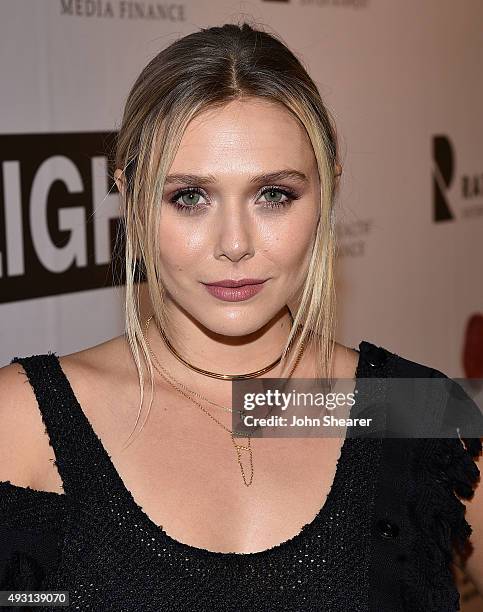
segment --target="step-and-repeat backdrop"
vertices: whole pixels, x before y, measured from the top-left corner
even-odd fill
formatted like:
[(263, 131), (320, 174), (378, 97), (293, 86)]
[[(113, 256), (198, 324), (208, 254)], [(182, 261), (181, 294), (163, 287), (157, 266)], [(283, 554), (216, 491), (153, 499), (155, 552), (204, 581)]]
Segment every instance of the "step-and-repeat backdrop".
[[(308, 67), (337, 122), (344, 169), (338, 206), (339, 261), (338, 266), (339, 309), (338, 340), (355, 348), (363, 338), (455, 376), (483, 378), (483, 122), (482, 38), (483, 4), (480, 0), (261, 0), (234, 2), (227, 0), (184, 0), (171, 2), (104, 0), (2, 0), (0, 7), (0, 157), (0, 366), (17, 356), (52, 351), (66, 355), (123, 333), (122, 280), (112, 272), (112, 254), (118, 228), (119, 194), (112, 183), (109, 151), (115, 138), (127, 93), (143, 66), (168, 43), (198, 28), (247, 19), (281, 36)], [(462, 600), (466, 611), (481, 604), (466, 583)]]

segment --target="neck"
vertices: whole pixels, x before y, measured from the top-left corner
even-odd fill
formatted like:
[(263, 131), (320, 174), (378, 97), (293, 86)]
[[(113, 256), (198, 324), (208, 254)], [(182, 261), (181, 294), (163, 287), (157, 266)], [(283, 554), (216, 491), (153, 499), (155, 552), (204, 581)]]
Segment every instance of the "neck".
[[(188, 363), (198, 368), (219, 374), (240, 375), (258, 371), (271, 364), (279, 358), (285, 345), (292, 326), (292, 319), (288, 309), (284, 309), (279, 315), (262, 328), (253, 333), (240, 336), (227, 336), (207, 329), (180, 314), (174, 317), (169, 315), (170, 325), (165, 332), (175, 351)], [(165, 343), (153, 317), (149, 324), (147, 337), (152, 350), (159, 361), (178, 382), (189, 385), (195, 385), (199, 389), (206, 387), (222, 389), (231, 388), (230, 381), (211, 377), (196, 371), (180, 361)], [(259, 377), (279, 377), (283, 363), (280, 362)]]

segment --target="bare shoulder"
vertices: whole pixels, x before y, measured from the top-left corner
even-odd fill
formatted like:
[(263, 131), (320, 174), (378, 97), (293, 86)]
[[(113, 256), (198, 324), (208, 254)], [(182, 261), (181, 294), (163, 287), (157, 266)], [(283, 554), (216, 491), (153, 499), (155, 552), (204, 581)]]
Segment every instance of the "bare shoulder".
[(0, 368), (0, 481), (8, 481), (18, 486), (32, 486), (37, 468), (39, 459), (43, 456), (47, 462), (49, 456), (49, 445), (45, 435), (45, 430), (35, 394), (27, 378), (25, 371), (19, 363), (14, 363)]
[(106, 377), (111, 378), (117, 372), (122, 379), (128, 372), (132, 372), (133, 365), (127, 340), (122, 335), (99, 344), (74, 353), (68, 354), (59, 358), (62, 369), (72, 383), (73, 382), (80, 388), (86, 385), (90, 386), (93, 384), (97, 386), (106, 381)]
[[(16, 362), (0, 368), (0, 481), (9, 481), (14, 485), (62, 493), (62, 481), (55, 465), (55, 453), (50, 443), (34, 391), (22, 366)], [(87, 401), (98, 394), (100, 404), (104, 395), (109, 395), (108, 387), (123, 379), (129, 366), (129, 348), (123, 336), (119, 336), (101, 344), (59, 358), (62, 368), (73, 388), (76, 395), (85, 400), (89, 408), (98, 404)]]
[(59, 358), (60, 365), (78, 402), (94, 430), (103, 442), (110, 455), (118, 452), (123, 440), (125, 440), (137, 414), (139, 398), (139, 378), (127, 339), (122, 335), (97, 345)]
[(335, 366), (334, 373), (336, 378), (345, 378), (349, 379), (354, 378), (356, 373), (359, 359), (359, 352), (352, 348), (336, 342), (334, 349), (334, 354)]
[(103, 417), (98, 414), (100, 407), (104, 411), (109, 411), (111, 405), (118, 415), (123, 406), (123, 400), (129, 396), (133, 387), (137, 388), (138, 382), (137, 373), (126, 337), (122, 335), (102, 343), (77, 352), (66, 355), (59, 358), (60, 365), (70, 384), (77, 399), (91, 421), (98, 416)]

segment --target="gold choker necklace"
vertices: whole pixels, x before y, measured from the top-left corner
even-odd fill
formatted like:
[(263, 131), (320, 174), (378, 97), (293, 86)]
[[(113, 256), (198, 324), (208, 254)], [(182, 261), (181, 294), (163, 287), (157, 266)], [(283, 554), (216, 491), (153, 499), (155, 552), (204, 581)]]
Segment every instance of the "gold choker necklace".
[[(253, 450), (251, 446), (251, 436), (244, 433), (238, 432), (239, 435), (247, 438), (247, 445), (238, 444), (235, 440), (235, 433), (229, 429), (204, 408), (202, 404), (191, 397), (180, 388), (181, 383), (176, 384), (169, 379), (166, 375), (167, 373), (158, 360), (152, 349), (147, 337), (149, 324), (154, 314), (146, 320), (144, 337), (150, 353), (153, 357), (155, 361), (154, 367), (164, 379), (178, 391), (182, 395), (196, 405), (217, 424), (229, 433), (237, 454), (237, 458), (244, 484), (248, 487), (252, 484), (254, 475), (253, 456)], [(281, 358), (266, 368), (257, 372), (243, 375), (223, 375), (206, 371), (193, 366), (181, 358), (169, 342), (156, 324), (156, 327), (163, 337), (168, 347), (175, 356), (183, 363), (194, 370), (212, 377), (229, 379), (252, 378), (260, 372), (267, 371), (279, 362)], [(247, 480), (242, 460), (242, 451), (247, 451), (249, 456), (250, 472), (249, 480)], [(300, 348), (294, 365), (291, 370), (289, 377), (291, 377), (301, 358), (305, 345), (305, 341)], [(199, 397), (210, 403), (215, 403), (182, 385), (186, 391)], [(221, 407), (230, 412), (234, 412), (233, 408)]]
[[(259, 370), (245, 374), (221, 374), (205, 370), (191, 364), (182, 357), (181, 356), (172, 345), (161, 328), (155, 323), (157, 328), (171, 353), (181, 362), (189, 368), (203, 375), (219, 379), (228, 380), (239, 380), (255, 378), (271, 370), (281, 361), (282, 355), (279, 357), (272, 363)], [(155, 316), (153, 314), (148, 320), (148, 325), (150, 320)]]

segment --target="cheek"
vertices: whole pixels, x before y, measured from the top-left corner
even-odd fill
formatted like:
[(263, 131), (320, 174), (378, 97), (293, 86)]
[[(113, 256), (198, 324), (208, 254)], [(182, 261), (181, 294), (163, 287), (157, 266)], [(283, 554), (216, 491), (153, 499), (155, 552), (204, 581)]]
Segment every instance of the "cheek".
[(304, 263), (309, 261), (314, 241), (316, 228), (315, 221), (308, 215), (306, 216), (299, 215), (287, 218), (285, 222), (276, 224), (268, 225), (264, 228), (262, 241), (264, 253), (266, 257), (286, 268), (287, 272), (291, 272), (290, 267), (296, 273), (300, 272), (300, 268)]
[(200, 259), (205, 240), (198, 228), (177, 223), (167, 219), (160, 222), (159, 232), (160, 256), (162, 269), (167, 273), (174, 274), (193, 267)]

